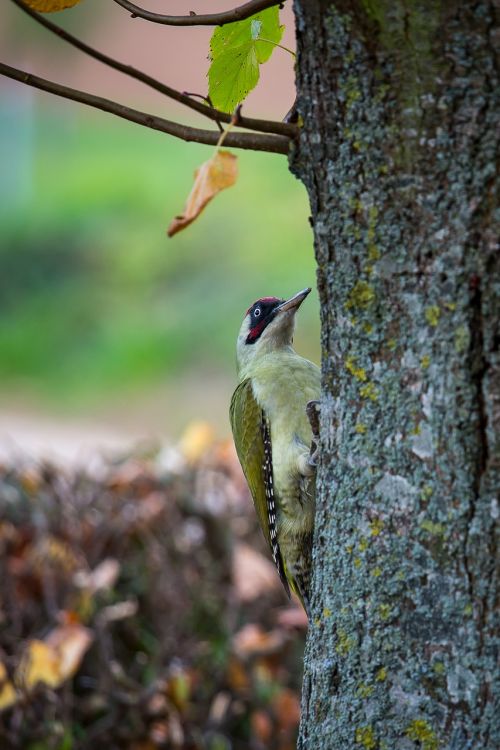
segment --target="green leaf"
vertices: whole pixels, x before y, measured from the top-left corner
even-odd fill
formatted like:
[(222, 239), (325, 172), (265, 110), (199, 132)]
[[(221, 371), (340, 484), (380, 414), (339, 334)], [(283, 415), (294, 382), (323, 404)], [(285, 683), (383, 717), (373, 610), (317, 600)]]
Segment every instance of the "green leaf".
[(213, 33), (210, 44), (210, 56), (212, 61), (208, 72), (209, 88), (209, 95), (215, 107), (226, 112), (232, 112), (236, 107), (256, 85), (259, 79), (259, 66), (270, 58), (276, 44), (280, 42), (284, 29), (279, 23), (279, 11), (276, 5), (244, 20), (219, 27)]

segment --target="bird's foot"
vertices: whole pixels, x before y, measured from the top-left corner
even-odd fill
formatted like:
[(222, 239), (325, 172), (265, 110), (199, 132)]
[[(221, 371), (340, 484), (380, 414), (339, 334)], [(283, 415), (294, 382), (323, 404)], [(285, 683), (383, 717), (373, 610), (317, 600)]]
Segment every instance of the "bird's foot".
[(319, 437), (320, 425), (319, 421), (320, 415), (320, 404), (318, 400), (310, 400), (306, 406), (306, 412), (312, 431), (312, 438), (309, 457), (308, 458), (308, 462), (311, 467), (316, 467), (319, 453)]

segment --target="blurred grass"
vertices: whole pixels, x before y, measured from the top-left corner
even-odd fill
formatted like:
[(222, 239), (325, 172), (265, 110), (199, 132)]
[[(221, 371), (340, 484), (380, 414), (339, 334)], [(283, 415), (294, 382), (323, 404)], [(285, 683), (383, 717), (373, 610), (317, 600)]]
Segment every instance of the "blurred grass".
[[(179, 141), (102, 116), (85, 113), (52, 103), (47, 109), (34, 108), (28, 132), (30, 189), (21, 196), (7, 196), (0, 209), (0, 375), (2, 390), (20, 387), (50, 402), (94, 405), (116, 393), (145, 389), (168, 378), (182, 378), (184, 373), (212, 371), (233, 374), (235, 337), (245, 310), (257, 297), (267, 295), (286, 296), (307, 285), (315, 286), (315, 271), (306, 192), (290, 173), (284, 156), (240, 152), (240, 177), (237, 186), (221, 194), (187, 231), (168, 241), (164, 232), (171, 218), (182, 210), (196, 166), (210, 156), (213, 149)], [(315, 297), (302, 309), (296, 345), (300, 352), (318, 361), (319, 343), (318, 305)], [(4, 175), (16, 169), (15, 163), (5, 164)], [(0, 138), (12, 138), (12, 134), (0, 128)]]

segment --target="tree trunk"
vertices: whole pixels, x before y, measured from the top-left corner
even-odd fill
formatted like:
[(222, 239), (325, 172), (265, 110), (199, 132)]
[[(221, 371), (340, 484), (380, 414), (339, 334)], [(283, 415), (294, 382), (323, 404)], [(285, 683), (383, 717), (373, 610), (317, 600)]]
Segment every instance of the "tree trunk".
[(494, 716), (495, 674), (493, 622), (496, 591), (494, 525), (498, 514), (500, 397), (499, 318), (499, 256), (494, 228), (496, 78), (494, 57), (493, 2), (465, 0), (295, 0), (298, 47), (298, 108), (303, 128), (291, 169), (305, 182), (310, 198), (322, 315), (323, 389), (312, 605), (313, 617), (306, 650), (300, 749), (430, 750), (500, 748), (500, 720)]

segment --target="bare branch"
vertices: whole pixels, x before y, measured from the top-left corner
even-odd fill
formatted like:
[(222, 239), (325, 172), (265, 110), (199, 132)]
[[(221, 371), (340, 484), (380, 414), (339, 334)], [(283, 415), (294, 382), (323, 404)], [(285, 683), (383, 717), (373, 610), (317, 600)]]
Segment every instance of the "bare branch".
[[(0, 62), (0, 74), (28, 85), (57, 95), (64, 98), (82, 103), (152, 129), (164, 132), (185, 141), (216, 145), (220, 136), (219, 131), (212, 131), (199, 129), (183, 125), (154, 115), (130, 108), (114, 101), (62, 85), (12, 67)], [(230, 147), (285, 154), (288, 153), (290, 141), (284, 136), (253, 133), (228, 133), (224, 143)]]
[[(86, 54), (116, 70), (141, 82), (168, 97), (192, 109), (216, 122), (231, 123), (231, 115), (223, 112), (194, 100), (187, 95), (163, 83), (143, 72), (129, 65), (123, 63), (91, 47), (44, 17), (24, 4), (22, 0), (10, 0), (17, 6), (37, 22), (62, 39)], [(296, 126), (290, 123), (264, 120), (255, 118), (241, 117), (238, 125), (242, 128), (261, 132), (285, 135), (291, 138), (296, 137), (298, 130)]]
[(164, 15), (145, 10), (138, 6), (128, 0), (115, 0), (113, 1), (132, 13), (132, 17), (138, 17), (156, 23), (173, 26), (216, 25), (222, 25), (233, 22), (243, 20), (265, 9), (278, 5), (282, 5), (285, 0), (251, 0), (240, 6), (227, 11), (216, 13), (198, 15), (194, 13), (186, 16), (176, 16)]

